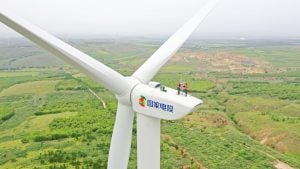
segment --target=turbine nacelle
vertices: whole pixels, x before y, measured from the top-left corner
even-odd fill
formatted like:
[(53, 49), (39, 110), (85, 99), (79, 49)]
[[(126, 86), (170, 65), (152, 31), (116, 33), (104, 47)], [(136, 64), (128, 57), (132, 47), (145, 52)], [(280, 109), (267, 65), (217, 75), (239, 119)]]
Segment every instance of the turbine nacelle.
[(136, 85), (132, 91), (131, 95), (131, 99), (132, 107), (135, 112), (143, 114), (152, 117), (160, 119), (169, 120), (174, 120), (179, 119), (199, 108), (203, 101), (190, 95), (185, 96), (181, 94), (178, 95), (178, 91), (171, 88), (161, 86), (158, 82), (150, 82), (149, 85), (140, 84)]

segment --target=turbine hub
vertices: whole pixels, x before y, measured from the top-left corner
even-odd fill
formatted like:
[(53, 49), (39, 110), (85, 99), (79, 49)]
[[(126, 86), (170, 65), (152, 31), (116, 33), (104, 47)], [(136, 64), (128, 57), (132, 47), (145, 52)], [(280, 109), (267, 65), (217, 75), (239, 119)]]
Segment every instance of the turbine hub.
[[(128, 82), (130, 87), (129, 88), (125, 94), (120, 95), (116, 95), (116, 97), (118, 100), (120, 102), (128, 106), (132, 106), (131, 101), (131, 94), (134, 88), (139, 84), (141, 84), (141, 82), (135, 78), (131, 76), (127, 77), (125, 77), (127, 82)], [(120, 85), (122, 85), (121, 83)]]

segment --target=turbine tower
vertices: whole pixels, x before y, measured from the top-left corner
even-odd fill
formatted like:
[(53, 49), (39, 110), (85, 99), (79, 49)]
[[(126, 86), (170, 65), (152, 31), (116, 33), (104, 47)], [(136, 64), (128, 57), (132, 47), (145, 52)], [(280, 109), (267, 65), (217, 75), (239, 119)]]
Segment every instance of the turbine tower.
[(197, 14), (193, 17), (174, 34), (130, 77), (125, 77), (98, 61), (33, 25), (7, 11), (0, 9), (0, 21), (12, 29), (21, 34), (30, 40), (81, 71), (114, 93), (118, 101), (118, 106), (111, 141), (108, 162), (108, 169), (127, 169), (131, 146), (132, 133), (134, 114), (136, 111), (137, 119), (137, 161), (139, 169), (160, 169), (160, 120), (175, 120), (183, 117), (199, 107), (203, 102), (199, 99), (189, 95), (186, 97), (181, 95), (177, 95), (177, 91), (167, 87), (163, 92), (159, 88), (159, 84), (150, 81), (167, 61), (173, 56), (215, 6), (218, 0), (209, 0)]

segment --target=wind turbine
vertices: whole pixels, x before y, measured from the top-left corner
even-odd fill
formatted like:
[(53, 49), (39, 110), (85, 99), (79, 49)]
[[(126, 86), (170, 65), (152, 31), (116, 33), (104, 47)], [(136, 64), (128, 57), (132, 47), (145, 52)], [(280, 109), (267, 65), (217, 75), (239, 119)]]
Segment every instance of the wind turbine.
[(178, 50), (215, 6), (218, 0), (210, 0), (202, 9), (174, 34), (130, 77), (125, 77), (117, 72), (96, 60), (37, 27), (14, 15), (4, 10), (0, 10), (0, 21), (9, 27), (60, 58), (103, 85), (115, 94), (118, 101), (118, 106), (111, 141), (108, 162), (108, 169), (123, 169), (127, 168), (130, 153), (134, 113), (137, 112), (137, 161), (139, 169), (160, 169), (160, 120), (175, 120), (183, 117), (199, 107), (203, 103), (200, 99), (190, 96), (177, 95), (177, 91), (168, 87), (164, 92), (158, 88), (159, 84), (154, 82), (150, 82), (160, 69)]

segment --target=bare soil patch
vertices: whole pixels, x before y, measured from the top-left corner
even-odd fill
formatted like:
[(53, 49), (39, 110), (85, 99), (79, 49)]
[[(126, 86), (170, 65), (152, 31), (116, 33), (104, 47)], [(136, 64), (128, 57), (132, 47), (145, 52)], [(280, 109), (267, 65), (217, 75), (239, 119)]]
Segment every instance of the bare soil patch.
[(197, 65), (197, 69), (202, 70), (218, 72), (222, 72), (227, 71), (234, 73), (251, 73), (249, 74), (258, 73), (266, 73), (270, 68), (270, 64), (267, 62), (263, 60), (256, 58), (244, 56), (244, 55), (227, 52), (194, 52), (192, 53), (180, 53), (175, 56), (172, 60), (172, 62), (179, 62), (191, 64), (195, 64)]
[(294, 168), (285, 163), (281, 162), (282, 161), (277, 161), (275, 165), (273, 166), (277, 169), (294, 169)]

